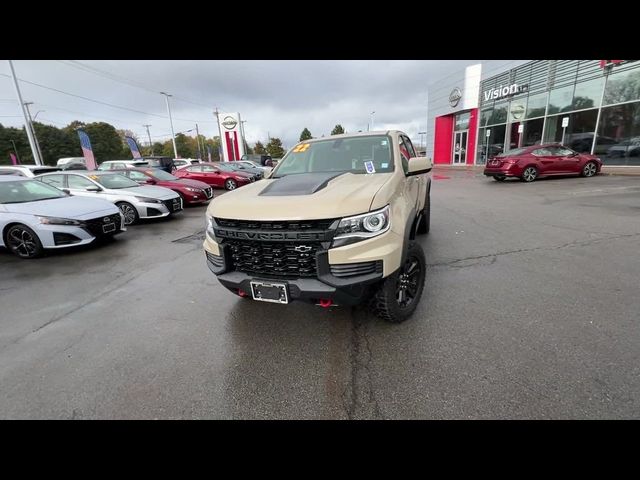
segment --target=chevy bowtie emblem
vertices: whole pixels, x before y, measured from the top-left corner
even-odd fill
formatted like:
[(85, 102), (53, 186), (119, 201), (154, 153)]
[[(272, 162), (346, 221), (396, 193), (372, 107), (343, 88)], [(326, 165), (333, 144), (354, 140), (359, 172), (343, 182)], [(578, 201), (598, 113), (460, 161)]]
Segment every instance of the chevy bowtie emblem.
[(308, 252), (312, 250), (312, 247), (303, 245), (299, 246), (294, 247), (294, 251), (304, 253), (304, 252)]

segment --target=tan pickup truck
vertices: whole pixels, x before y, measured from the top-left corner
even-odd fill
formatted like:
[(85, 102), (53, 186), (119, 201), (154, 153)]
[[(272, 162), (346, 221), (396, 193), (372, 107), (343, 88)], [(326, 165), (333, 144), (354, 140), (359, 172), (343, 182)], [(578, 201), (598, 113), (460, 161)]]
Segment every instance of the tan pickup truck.
[(423, 292), (426, 266), (423, 250), (415, 240), (416, 235), (428, 233), (430, 224), (431, 159), (418, 157), (408, 136), (398, 130), (339, 135), (305, 141), (294, 146), (264, 179), (217, 197), (210, 204), (206, 212), (207, 226), (204, 247), (208, 266), (224, 286), (237, 295), (259, 301), (286, 304), (294, 300), (308, 301), (326, 307), (334, 305), (355, 305), (366, 301), (375, 314), (389, 322), (400, 322), (407, 319), (415, 310)]

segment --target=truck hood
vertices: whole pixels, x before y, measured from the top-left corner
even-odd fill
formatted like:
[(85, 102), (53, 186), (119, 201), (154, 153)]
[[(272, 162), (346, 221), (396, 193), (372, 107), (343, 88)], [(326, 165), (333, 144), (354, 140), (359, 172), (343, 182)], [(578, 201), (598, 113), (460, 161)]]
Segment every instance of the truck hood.
[(111, 215), (119, 211), (118, 207), (107, 201), (102, 199), (82, 197), (71, 197), (73, 196), (25, 203), (7, 204), (3, 205), (8, 213), (12, 213), (29, 214), (33, 215), (58, 217), (83, 220), (104, 215)]
[(295, 220), (336, 218), (368, 212), (375, 194), (392, 177), (394, 173), (362, 174), (331, 172), (329, 173), (312, 173), (289, 175), (281, 178), (263, 180), (247, 185), (215, 198), (208, 208), (208, 215), (221, 218), (255, 220)]

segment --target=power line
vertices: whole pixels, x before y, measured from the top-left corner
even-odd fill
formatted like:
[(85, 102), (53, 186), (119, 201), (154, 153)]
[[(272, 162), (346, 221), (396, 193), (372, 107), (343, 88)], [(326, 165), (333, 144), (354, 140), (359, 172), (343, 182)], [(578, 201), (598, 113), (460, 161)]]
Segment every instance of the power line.
[[(167, 116), (137, 110), (117, 105), (83, 96), (67, 92), (51, 87), (23, 79), (18, 79), (19, 81), (42, 88), (73, 97), (82, 99), (91, 102), (107, 106), (112, 108), (116, 108), (132, 112), (164, 119), (168, 119)], [(175, 117), (176, 120), (194, 123), (196, 122), (215, 123), (213, 120), (202, 120), (184, 119)], [(0, 76), (3, 76), (7, 78), (12, 78), (6, 74), (0, 74)]]

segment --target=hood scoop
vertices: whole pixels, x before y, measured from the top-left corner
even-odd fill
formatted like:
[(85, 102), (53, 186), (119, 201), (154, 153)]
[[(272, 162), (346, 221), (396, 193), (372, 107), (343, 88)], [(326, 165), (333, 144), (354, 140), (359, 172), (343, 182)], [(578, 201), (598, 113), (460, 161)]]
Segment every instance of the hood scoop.
[(275, 180), (268, 185), (261, 191), (260, 196), (283, 196), (310, 195), (326, 187), (329, 181), (347, 172), (321, 172), (318, 173), (291, 174)]

